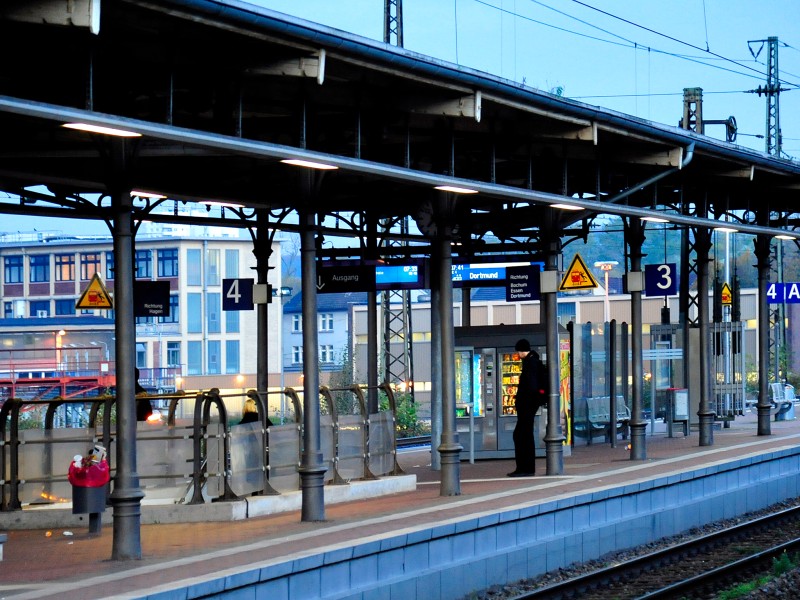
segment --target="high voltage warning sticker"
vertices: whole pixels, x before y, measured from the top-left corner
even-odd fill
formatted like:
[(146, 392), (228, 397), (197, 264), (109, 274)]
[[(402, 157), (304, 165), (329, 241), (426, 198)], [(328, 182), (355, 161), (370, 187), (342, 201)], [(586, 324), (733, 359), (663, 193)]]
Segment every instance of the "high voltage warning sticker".
[(598, 287), (598, 283), (592, 275), (581, 258), (579, 254), (576, 253), (559, 286), (559, 291), (568, 291), (584, 289), (593, 289)]
[(98, 274), (94, 274), (89, 284), (76, 303), (76, 309), (113, 309), (112, 301), (108, 292)]

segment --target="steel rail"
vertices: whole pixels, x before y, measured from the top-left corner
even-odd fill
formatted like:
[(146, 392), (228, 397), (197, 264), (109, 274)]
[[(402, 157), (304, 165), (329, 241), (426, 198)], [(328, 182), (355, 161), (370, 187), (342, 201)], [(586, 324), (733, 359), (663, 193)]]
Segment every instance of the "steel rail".
[[(795, 507), (740, 524), (629, 560), (625, 562), (596, 570), (577, 577), (549, 585), (515, 596), (512, 600), (531, 600), (579, 598), (591, 591), (603, 589), (611, 583), (623, 581), (640, 573), (658, 570), (661, 565), (674, 564), (677, 558), (700, 553), (734, 539), (742, 538), (749, 532), (768, 527), (775, 527), (781, 523), (800, 519), (800, 507)], [(785, 547), (800, 548), (800, 538), (774, 546), (734, 562), (668, 585), (638, 597), (643, 599), (670, 598), (702, 586), (707, 586), (714, 580), (730, 580), (733, 573), (747, 573), (746, 565), (766, 560), (782, 552)]]

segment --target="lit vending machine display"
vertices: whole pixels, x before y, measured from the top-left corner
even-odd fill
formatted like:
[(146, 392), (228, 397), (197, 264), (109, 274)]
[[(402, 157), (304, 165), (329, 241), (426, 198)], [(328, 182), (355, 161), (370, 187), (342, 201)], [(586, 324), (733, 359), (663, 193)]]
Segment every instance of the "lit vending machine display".
[(469, 417), (471, 412), (474, 417), (484, 417), (483, 388), (483, 359), (480, 353), (469, 350), (456, 350), (455, 371), (456, 417)]
[(502, 355), (501, 370), (502, 376), (501, 384), (502, 388), (502, 410), (501, 415), (516, 416), (515, 401), (520, 374), (522, 369), (521, 357), (515, 352), (504, 352)]

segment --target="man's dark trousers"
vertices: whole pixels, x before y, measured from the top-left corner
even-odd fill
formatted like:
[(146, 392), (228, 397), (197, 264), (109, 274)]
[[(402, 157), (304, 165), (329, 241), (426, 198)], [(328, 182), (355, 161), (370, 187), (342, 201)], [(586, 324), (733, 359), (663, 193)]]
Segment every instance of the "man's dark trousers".
[(535, 413), (525, 410), (517, 414), (517, 422), (513, 434), (513, 438), (515, 449), (516, 472), (534, 474), (535, 468), (534, 421)]

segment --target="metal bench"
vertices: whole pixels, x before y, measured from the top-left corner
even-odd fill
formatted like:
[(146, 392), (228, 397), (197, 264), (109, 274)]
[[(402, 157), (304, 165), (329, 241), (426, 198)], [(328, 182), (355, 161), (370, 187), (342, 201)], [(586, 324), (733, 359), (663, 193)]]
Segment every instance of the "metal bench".
[[(573, 425), (574, 434), (587, 437), (587, 443), (591, 445), (595, 436), (602, 434), (607, 442), (611, 442), (612, 428), (610, 413), (610, 399), (607, 395), (602, 397), (578, 398), (576, 404)], [(614, 435), (622, 434), (623, 439), (627, 439), (631, 414), (622, 396), (617, 396), (616, 401), (617, 417), (613, 426)]]
[(772, 400), (773, 406), (769, 413), (775, 417), (775, 421), (782, 421), (795, 419), (794, 403), (795, 399), (794, 387), (790, 385), (781, 383), (771, 383), (772, 395)]

